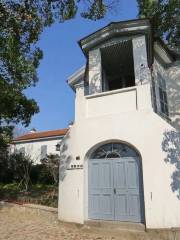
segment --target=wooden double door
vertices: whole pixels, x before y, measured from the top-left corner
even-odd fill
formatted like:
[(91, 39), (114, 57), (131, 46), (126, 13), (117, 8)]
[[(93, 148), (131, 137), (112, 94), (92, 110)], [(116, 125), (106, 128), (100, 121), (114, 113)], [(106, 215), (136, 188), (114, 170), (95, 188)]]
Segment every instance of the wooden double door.
[(88, 192), (89, 196), (88, 201), (89, 210), (88, 208), (89, 219), (124, 221), (135, 222), (144, 222), (144, 211), (143, 190), (141, 169), (140, 162), (139, 158), (133, 157), (121, 157), (123, 158), (105, 159), (90, 159), (88, 166)]

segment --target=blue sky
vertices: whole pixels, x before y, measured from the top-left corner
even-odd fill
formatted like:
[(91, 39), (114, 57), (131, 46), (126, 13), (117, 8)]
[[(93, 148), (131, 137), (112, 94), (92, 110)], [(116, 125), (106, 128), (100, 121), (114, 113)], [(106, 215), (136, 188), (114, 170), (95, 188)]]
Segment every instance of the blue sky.
[(117, 13), (108, 14), (103, 20), (96, 21), (96, 22), (83, 19), (79, 17), (64, 23), (57, 23), (46, 29), (42, 34), (38, 45), (40, 46), (44, 53), (44, 57), (38, 69), (39, 81), (36, 86), (27, 90), (26, 95), (31, 98), (34, 98), (40, 107), (40, 112), (32, 117), (32, 119), (28, 129), (35, 128), (39, 131), (64, 128), (68, 126), (68, 123), (74, 120), (74, 99), (75, 95), (71, 89), (67, 84), (66, 80), (70, 75), (85, 63), (85, 59), (83, 54), (77, 43), (77, 41), (89, 34), (106, 25), (112, 21), (117, 21), (133, 19), (137, 17), (137, 2), (134, 0), (121, 0)]

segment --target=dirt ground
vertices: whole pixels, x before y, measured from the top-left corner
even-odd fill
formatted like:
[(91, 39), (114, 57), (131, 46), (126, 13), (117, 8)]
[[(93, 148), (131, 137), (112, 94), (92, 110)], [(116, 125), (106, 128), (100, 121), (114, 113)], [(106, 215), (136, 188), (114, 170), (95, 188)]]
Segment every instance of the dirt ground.
[(180, 232), (176, 233), (166, 231), (162, 232), (155, 231), (147, 232), (132, 232), (122, 231), (114, 233), (109, 231), (101, 230), (100, 231), (91, 228), (91, 229), (86, 228), (79, 225), (62, 223), (57, 220), (57, 216), (53, 214), (53, 216), (32, 211), (28, 211), (21, 207), (13, 207), (0, 205), (0, 240), (57, 240), (107, 240), (180, 240)]

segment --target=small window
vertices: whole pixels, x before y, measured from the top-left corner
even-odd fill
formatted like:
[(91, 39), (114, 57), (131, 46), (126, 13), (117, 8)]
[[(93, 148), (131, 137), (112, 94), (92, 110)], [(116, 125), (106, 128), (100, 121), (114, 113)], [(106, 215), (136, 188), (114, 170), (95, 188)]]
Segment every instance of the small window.
[(42, 159), (46, 158), (47, 152), (47, 145), (42, 145), (41, 148), (41, 159)]
[(166, 83), (165, 81), (159, 73), (158, 76), (158, 85), (159, 95), (160, 111), (163, 115), (168, 116), (169, 116), (168, 103), (167, 96), (166, 87)]
[(157, 104), (156, 91), (156, 84), (153, 78), (152, 83), (152, 92), (153, 106), (155, 112), (157, 113)]
[(25, 155), (25, 147), (21, 147), (18, 152), (22, 154), (23, 155)]

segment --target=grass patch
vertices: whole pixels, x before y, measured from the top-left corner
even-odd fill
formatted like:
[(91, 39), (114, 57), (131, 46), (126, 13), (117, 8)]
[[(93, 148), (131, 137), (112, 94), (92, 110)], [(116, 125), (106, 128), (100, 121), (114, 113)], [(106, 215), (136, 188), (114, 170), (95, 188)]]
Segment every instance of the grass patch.
[(58, 204), (58, 187), (53, 185), (44, 185), (40, 184), (32, 185), (28, 192), (24, 191), (19, 187), (17, 183), (11, 183), (13, 184), (9, 184), (3, 185), (5, 184), (0, 184), (0, 200), (9, 201), (13, 201), (22, 203), (26, 203), (39, 204), (48, 206), (55, 207), (57, 208)]

